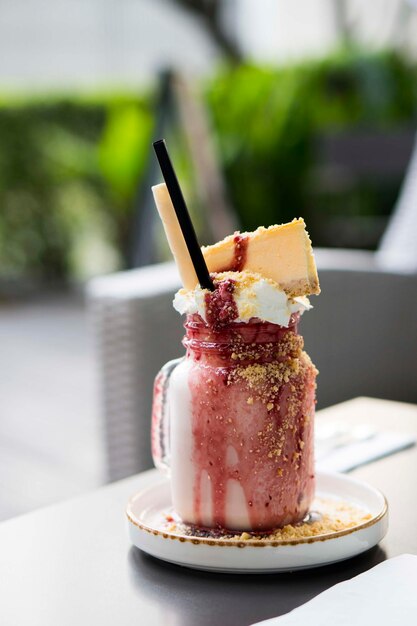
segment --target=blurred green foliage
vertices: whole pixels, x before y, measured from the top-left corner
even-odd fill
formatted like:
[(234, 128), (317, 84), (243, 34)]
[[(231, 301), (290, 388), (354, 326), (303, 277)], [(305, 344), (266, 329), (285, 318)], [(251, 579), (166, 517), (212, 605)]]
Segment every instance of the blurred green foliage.
[(148, 97), (139, 97), (135, 95), (87, 100), (82, 99), (3, 103), (0, 107), (0, 276), (11, 278), (24, 276), (35, 279), (61, 280), (71, 276), (79, 277), (123, 266), (123, 251), (127, 248), (131, 218), (132, 200), (145, 167), (152, 126), (152, 100)]
[[(313, 224), (317, 219), (317, 212), (327, 212), (329, 203), (325, 193), (316, 198), (311, 178), (316, 159), (315, 140), (322, 133), (339, 133), (354, 129), (386, 130), (414, 123), (417, 109), (416, 69), (394, 52), (371, 54), (350, 51), (340, 53), (323, 60), (309, 62), (282, 69), (261, 69), (249, 65), (223, 71), (213, 82), (208, 91), (208, 100), (217, 134), (218, 150), (227, 180), (233, 205), (238, 208), (244, 229), (253, 229), (260, 223), (268, 224), (290, 220), (295, 216), (302, 215)], [(334, 213), (346, 211), (347, 206), (354, 205), (354, 212), (371, 215), (379, 213), (381, 180), (377, 185), (368, 182), (350, 191), (350, 198), (334, 198)], [(394, 202), (399, 182), (395, 181), (391, 201)]]
[[(126, 261), (134, 200), (147, 164), (154, 120), (154, 94), (144, 93), (83, 98), (12, 101), (4, 97), (0, 103), (0, 277), (29, 277), (61, 280), (71, 276), (79, 277), (124, 266)], [(322, 133), (343, 132), (358, 128), (384, 130), (415, 124), (416, 102), (416, 69), (394, 52), (368, 54), (349, 51), (318, 60), (278, 69), (243, 66), (223, 69), (203, 87), (220, 158), (232, 201), (244, 229), (289, 220), (300, 214), (312, 222), (316, 244), (329, 243), (320, 239), (320, 220), (325, 216), (370, 216), (388, 212), (394, 201), (400, 181), (387, 181), (388, 186), (362, 181), (347, 194), (332, 194), (325, 189), (318, 192), (314, 182), (315, 138)]]

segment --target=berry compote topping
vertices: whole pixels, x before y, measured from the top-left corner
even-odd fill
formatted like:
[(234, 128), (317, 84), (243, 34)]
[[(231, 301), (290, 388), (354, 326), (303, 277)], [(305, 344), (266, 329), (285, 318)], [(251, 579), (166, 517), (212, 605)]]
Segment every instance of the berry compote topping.
[(214, 281), (215, 291), (205, 294), (206, 316), (208, 325), (215, 330), (219, 330), (226, 325), (237, 319), (239, 315), (237, 306), (233, 296), (236, 282), (232, 279), (226, 279), (219, 282)]

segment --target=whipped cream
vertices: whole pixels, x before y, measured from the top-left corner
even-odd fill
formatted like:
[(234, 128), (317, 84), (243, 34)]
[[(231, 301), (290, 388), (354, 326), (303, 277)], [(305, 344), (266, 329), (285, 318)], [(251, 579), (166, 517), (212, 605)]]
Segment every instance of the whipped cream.
[[(287, 327), (292, 314), (297, 312), (301, 314), (312, 307), (307, 297), (303, 296), (291, 298), (273, 281), (251, 272), (245, 271), (241, 272), (227, 272), (215, 274), (214, 279), (215, 284), (228, 279), (234, 282), (233, 298), (236, 304), (239, 316), (232, 321), (236, 322), (247, 322), (253, 318)], [(192, 290), (181, 289), (176, 293), (173, 303), (174, 308), (181, 314), (198, 314), (207, 322), (206, 307), (206, 295), (211, 292), (198, 286)]]

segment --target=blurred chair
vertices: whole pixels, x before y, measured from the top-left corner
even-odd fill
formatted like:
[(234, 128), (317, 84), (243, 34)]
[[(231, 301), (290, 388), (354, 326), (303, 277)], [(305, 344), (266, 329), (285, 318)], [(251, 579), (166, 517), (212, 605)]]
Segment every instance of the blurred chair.
[[(319, 298), (312, 298), (314, 309), (302, 317), (301, 328), (307, 350), (320, 371), (318, 386), (318, 406), (322, 407), (359, 395), (367, 395), (398, 400), (417, 402), (417, 275), (413, 275), (382, 271), (376, 266), (374, 253), (319, 249), (316, 254), (319, 269), (322, 292)], [(96, 332), (101, 385), (102, 414), (105, 422), (108, 480), (115, 480), (150, 467), (150, 420), (153, 380), (157, 372), (166, 361), (182, 354), (182, 320), (172, 307), (173, 296), (180, 283), (174, 263), (166, 263), (95, 279), (89, 284), (88, 295)]]
[(152, 464), (150, 449), (150, 422), (153, 379), (164, 362), (181, 354), (182, 321), (172, 308), (172, 298), (179, 285), (179, 278), (174, 263), (159, 264), (95, 279), (88, 285), (87, 296), (95, 335), (101, 409), (104, 424), (107, 479), (112, 481), (149, 468)]
[(402, 401), (417, 402), (417, 274), (412, 275), (379, 270), (374, 264), (372, 254), (335, 252), (331, 265), (328, 251), (317, 250), (316, 254), (322, 292), (318, 298), (312, 298), (314, 309), (303, 316), (300, 327), (305, 339), (306, 348), (320, 372), (318, 383), (318, 409), (360, 395), (365, 395)]

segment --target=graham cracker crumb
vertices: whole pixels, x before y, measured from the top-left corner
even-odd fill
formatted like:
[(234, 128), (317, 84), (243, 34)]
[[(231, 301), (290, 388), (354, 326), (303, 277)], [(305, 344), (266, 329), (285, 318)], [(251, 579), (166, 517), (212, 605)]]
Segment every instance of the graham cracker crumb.
[(250, 540), (252, 538), (250, 534), (246, 532), (243, 532), (240, 536), (240, 540), (246, 541), (244, 540)]
[[(296, 541), (316, 537), (323, 537), (338, 532), (352, 529), (372, 519), (372, 515), (367, 511), (355, 505), (338, 499), (317, 497), (313, 503), (310, 517), (298, 524), (293, 525), (289, 524), (270, 533), (265, 534), (253, 532), (232, 531), (217, 529), (204, 529), (178, 522), (165, 522), (164, 529), (175, 534), (180, 534), (192, 537), (199, 537), (235, 541), (253, 541), (261, 543)], [(282, 475), (279, 468), (276, 475)]]

